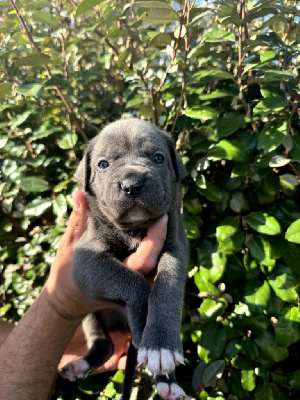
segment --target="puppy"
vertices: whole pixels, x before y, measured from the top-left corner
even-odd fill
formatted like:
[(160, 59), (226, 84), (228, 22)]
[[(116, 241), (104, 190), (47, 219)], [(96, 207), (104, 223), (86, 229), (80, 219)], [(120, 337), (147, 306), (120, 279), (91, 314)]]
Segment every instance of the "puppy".
[[(87, 228), (79, 241), (74, 253), (73, 279), (76, 285), (89, 296), (102, 300), (103, 308), (85, 319), (84, 325), (89, 351), (82, 359), (68, 364), (61, 371), (62, 375), (71, 380), (82, 378), (108, 360), (113, 353), (113, 345), (107, 332), (115, 330), (131, 331), (133, 345), (129, 351), (125, 377), (123, 400), (129, 400), (131, 383), (136, 362), (134, 348), (138, 350), (137, 357), (138, 364), (147, 366), (155, 377), (158, 392), (165, 400), (185, 399), (185, 394), (175, 381), (174, 369), (176, 365), (183, 363), (183, 354), (180, 332), (185, 281), (188, 256), (188, 246), (181, 214), (178, 206), (180, 195), (180, 181), (184, 172), (184, 167), (169, 136), (154, 126), (144, 121), (135, 118), (115, 121), (102, 130), (100, 134), (89, 142), (77, 170), (76, 178), (79, 185), (84, 191), (89, 206)], [(148, 228), (167, 213), (169, 217), (167, 237), (156, 269), (154, 284), (152, 289), (142, 275), (124, 266), (122, 262), (128, 255), (136, 250)]]

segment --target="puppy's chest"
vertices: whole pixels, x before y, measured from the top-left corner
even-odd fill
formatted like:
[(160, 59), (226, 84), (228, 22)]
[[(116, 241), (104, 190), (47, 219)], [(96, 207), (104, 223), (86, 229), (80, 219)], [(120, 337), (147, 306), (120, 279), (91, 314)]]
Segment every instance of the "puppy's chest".
[(136, 251), (141, 241), (145, 235), (142, 231), (134, 235), (132, 234), (126, 234), (122, 233), (122, 235), (118, 235), (111, 240), (107, 242), (108, 251), (118, 259), (122, 261), (128, 257), (131, 254)]

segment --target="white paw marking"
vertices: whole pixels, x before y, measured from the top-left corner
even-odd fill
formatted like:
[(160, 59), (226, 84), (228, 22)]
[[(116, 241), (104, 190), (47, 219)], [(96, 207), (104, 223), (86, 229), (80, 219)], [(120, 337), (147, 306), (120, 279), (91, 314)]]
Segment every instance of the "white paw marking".
[(156, 388), (159, 395), (160, 396), (165, 400), (182, 400), (186, 399), (186, 396), (184, 391), (175, 383), (170, 384), (161, 382), (156, 385)]
[(85, 378), (88, 373), (90, 369), (90, 367), (88, 363), (83, 359), (78, 359), (77, 361), (71, 362), (66, 365), (61, 369), (60, 373), (62, 377), (71, 381), (75, 381), (77, 379), (81, 379)]
[(154, 376), (161, 374), (166, 376), (174, 370), (176, 365), (183, 364), (184, 362), (183, 356), (177, 352), (172, 353), (170, 350), (163, 348), (159, 350), (148, 350), (142, 347), (138, 352), (138, 365), (143, 365), (147, 367), (151, 372)]

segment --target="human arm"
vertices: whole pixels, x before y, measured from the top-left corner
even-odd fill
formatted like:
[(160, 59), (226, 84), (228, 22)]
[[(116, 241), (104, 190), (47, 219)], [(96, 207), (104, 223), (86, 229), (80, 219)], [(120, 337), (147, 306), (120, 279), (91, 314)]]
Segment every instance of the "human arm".
[[(40, 400), (47, 399), (50, 392), (52, 383), (57, 372), (57, 367), (64, 351), (81, 322), (83, 317), (88, 313), (96, 310), (99, 305), (97, 301), (87, 297), (72, 283), (71, 270), (73, 249), (85, 229), (86, 215), (86, 203), (83, 193), (78, 190), (74, 199), (74, 209), (70, 217), (67, 230), (61, 241), (55, 260), (51, 268), (49, 277), (40, 295), (17, 325), (8, 335), (0, 348), (0, 400), (4, 400), (17, 398), (27, 400)], [(147, 250), (158, 250), (156, 241), (147, 243)], [(146, 258), (145, 265), (149, 264)]]

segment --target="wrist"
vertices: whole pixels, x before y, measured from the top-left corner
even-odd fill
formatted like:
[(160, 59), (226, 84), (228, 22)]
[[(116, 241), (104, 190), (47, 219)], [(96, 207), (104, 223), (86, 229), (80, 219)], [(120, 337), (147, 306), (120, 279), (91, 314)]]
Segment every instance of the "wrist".
[(41, 295), (45, 296), (45, 299), (49, 306), (52, 310), (54, 314), (63, 319), (67, 321), (81, 321), (89, 312), (87, 308), (88, 307), (84, 307), (84, 301), (81, 305), (76, 299), (77, 296), (72, 297), (71, 294), (57, 291), (59, 290), (52, 291), (46, 283), (41, 293)]

